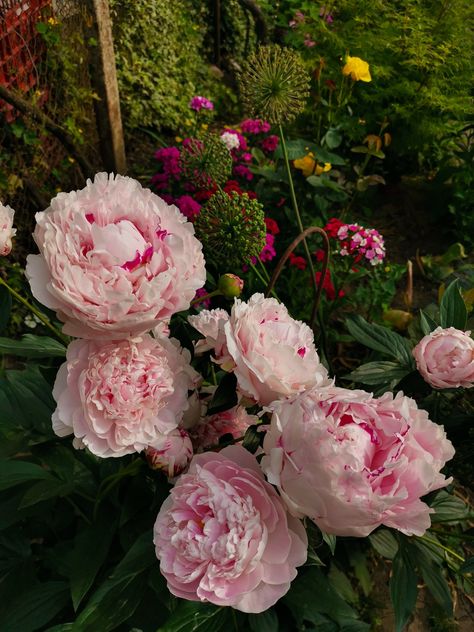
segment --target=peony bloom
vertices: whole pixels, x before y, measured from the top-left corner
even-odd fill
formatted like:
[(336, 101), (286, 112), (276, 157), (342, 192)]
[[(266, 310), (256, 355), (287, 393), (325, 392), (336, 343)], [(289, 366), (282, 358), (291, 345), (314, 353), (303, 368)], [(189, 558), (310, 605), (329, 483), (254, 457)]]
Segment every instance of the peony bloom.
[(220, 308), (209, 310), (203, 310), (197, 315), (192, 315), (188, 317), (188, 321), (197, 331), (203, 335), (204, 339), (197, 342), (195, 349), (197, 354), (207, 352), (205, 351), (213, 350), (216, 361), (221, 362), (229, 358), (226, 346), (224, 327), (229, 318), (229, 314)]
[[(292, 318), (284, 305), (272, 298), (264, 298), (263, 294), (254, 294), (247, 303), (235, 298), (230, 318), (222, 319), (219, 325), (218, 347), (216, 357), (223, 356), (222, 367), (233, 371), (236, 375), (239, 391), (262, 405), (266, 405), (276, 399), (287, 397), (315, 386), (321, 386), (329, 383), (326, 370), (320, 362), (314, 344), (312, 331), (307, 325)], [(201, 312), (200, 318), (205, 318), (205, 312)]]
[(0, 256), (6, 256), (10, 254), (12, 247), (12, 237), (17, 233), (13, 226), (14, 210), (8, 206), (4, 206), (0, 201)]
[(258, 418), (254, 415), (249, 415), (243, 406), (236, 406), (228, 410), (202, 418), (190, 431), (191, 438), (197, 451), (202, 451), (203, 448), (207, 448), (218, 444), (221, 437), (229, 433), (235, 440), (243, 436), (249, 426), (258, 423)]
[(172, 432), (178, 425), (188, 405), (188, 390), (196, 386), (198, 375), (189, 364), (190, 356), (187, 350), (182, 350), (169, 339), (156, 339), (147, 334), (141, 337), (115, 342), (84, 340), (76, 340), (69, 345), (65, 364), (60, 367), (53, 390), (57, 406), (52, 418), (54, 432), (59, 436), (66, 436), (72, 433), (87, 446), (92, 453), (101, 457), (118, 457), (162, 443), (162, 435)]
[(312, 390), (290, 400), (275, 403), (270, 429), (264, 440), (262, 467), (269, 481), (276, 485), (293, 515), (309, 517), (325, 532), (343, 536), (365, 537), (381, 524), (399, 530), (407, 535), (422, 535), (429, 526), (431, 509), (419, 498), (450, 483), (439, 471), (454, 456), (454, 450), (442, 427), (429, 420), (427, 412), (417, 408), (415, 401), (398, 393), (395, 398), (390, 392), (377, 399), (367, 392), (331, 387), (326, 389)]
[(343, 75), (350, 75), (353, 81), (371, 82), (371, 77), (369, 69), (369, 64), (360, 58), (356, 57), (346, 56), (346, 63), (342, 70)]
[(195, 238), (193, 227), (174, 206), (169, 206), (160, 198), (131, 178), (100, 173), (81, 190), (56, 195), (47, 211), (36, 214), (37, 224), (34, 235), (41, 254), (28, 256), (26, 271), (35, 298), (57, 312), (58, 317), (65, 323), (64, 332), (77, 337), (118, 339), (143, 333), (153, 328), (159, 321), (168, 319), (176, 312), (187, 309), (197, 289), (204, 285), (206, 277), (201, 243)]
[(158, 436), (153, 445), (146, 448), (145, 455), (148, 463), (151, 468), (155, 470), (162, 470), (169, 478), (173, 478), (185, 471), (193, 455), (193, 449), (190, 437), (186, 431), (181, 428), (176, 428), (168, 434)]
[(273, 487), (265, 481), (255, 458), (241, 446), (230, 446), (217, 453), (210, 452), (194, 456), (187, 474), (181, 476), (160, 509), (154, 528), (154, 542), (162, 573), (166, 579), (171, 593), (178, 597), (194, 601), (209, 602), (221, 606), (229, 606), (247, 613), (260, 613), (274, 605), (288, 590), (297, 573), (296, 568), (305, 562), (307, 555), (307, 537), (301, 522), (287, 514), (283, 504)]
[(426, 382), (436, 389), (456, 388), (461, 387), (470, 388), (474, 386), (474, 341), (470, 336), (470, 331), (465, 332), (451, 327), (445, 329), (438, 327), (419, 342), (413, 351), (418, 370)]

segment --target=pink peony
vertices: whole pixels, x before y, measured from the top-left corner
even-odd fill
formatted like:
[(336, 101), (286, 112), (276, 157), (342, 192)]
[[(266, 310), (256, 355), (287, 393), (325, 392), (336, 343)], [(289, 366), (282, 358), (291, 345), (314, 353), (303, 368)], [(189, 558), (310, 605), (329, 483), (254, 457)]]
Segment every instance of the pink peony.
[(426, 382), (434, 388), (440, 389), (464, 387), (469, 388), (474, 387), (474, 341), (470, 336), (470, 331), (465, 332), (451, 327), (444, 329), (439, 327), (423, 338), (413, 350), (418, 370)]
[(12, 247), (12, 238), (16, 233), (16, 229), (13, 228), (14, 211), (11, 207), (2, 205), (0, 201), (0, 256), (6, 256), (10, 254)]
[(150, 467), (155, 470), (162, 470), (169, 478), (173, 478), (185, 471), (193, 455), (193, 449), (190, 437), (184, 429), (180, 428), (176, 428), (168, 434), (158, 436), (154, 442), (153, 446), (149, 446), (145, 451), (145, 456)]
[(188, 405), (188, 390), (194, 388), (199, 376), (189, 364), (190, 354), (167, 338), (156, 339), (147, 334), (141, 337), (117, 342), (77, 340), (68, 346), (66, 362), (60, 367), (53, 390), (57, 406), (52, 418), (53, 429), (58, 436), (65, 436), (72, 433), (79, 439), (96, 455), (102, 457), (118, 457), (135, 452), (139, 452), (162, 441), (162, 435), (173, 431), (178, 425)]
[(454, 454), (454, 450), (442, 427), (430, 421), (426, 411), (418, 409), (415, 401), (400, 393), (394, 398), (390, 392), (377, 399), (365, 392), (332, 387), (321, 390), (314, 389), (290, 400), (275, 403), (270, 429), (264, 440), (262, 467), (269, 481), (277, 486), (289, 509), (296, 517), (308, 516), (325, 532), (343, 536), (365, 537), (381, 524), (397, 529), (408, 535), (422, 535), (430, 525), (430, 508), (419, 498), (450, 483), (439, 471)]
[(100, 173), (81, 190), (59, 194), (52, 200), (50, 208), (36, 215), (37, 222), (34, 237), (41, 254), (28, 256), (26, 271), (35, 298), (57, 312), (58, 317), (65, 322), (64, 333), (86, 338), (103, 337), (118, 339), (146, 332), (175, 313), (188, 308), (196, 290), (204, 285), (206, 278), (201, 244), (194, 236), (194, 228), (175, 207), (169, 206), (160, 198), (131, 178)]
[(277, 492), (265, 481), (255, 458), (241, 446), (230, 446), (217, 453), (210, 452), (194, 456), (187, 474), (181, 476), (160, 509), (154, 528), (154, 541), (161, 571), (168, 583), (169, 590), (176, 596), (193, 601), (209, 602), (222, 606), (230, 606), (244, 612), (257, 613), (265, 611), (277, 602), (288, 590), (297, 573), (296, 568), (305, 562), (307, 555), (307, 538), (302, 523), (287, 514)]
[(228, 359), (224, 329), (225, 324), (229, 318), (229, 313), (220, 308), (209, 310), (203, 310), (197, 315), (188, 316), (189, 323), (200, 333), (204, 336), (204, 339), (198, 341), (195, 348), (197, 353), (203, 353), (212, 349), (213, 350), (215, 359), (219, 362), (224, 359)]
[(230, 318), (224, 325), (225, 346), (235, 365), (233, 370), (236, 375), (239, 391), (264, 406), (276, 399), (287, 397), (315, 386), (321, 386), (329, 383), (326, 370), (320, 362), (314, 345), (313, 334), (310, 328), (302, 322), (294, 320), (288, 313), (287, 308), (272, 298), (264, 298), (263, 294), (254, 294), (247, 303), (235, 298)]
[(190, 431), (191, 437), (196, 450), (201, 450), (218, 444), (221, 437), (229, 433), (235, 440), (243, 436), (250, 425), (258, 423), (258, 418), (254, 415), (249, 415), (243, 406), (236, 406), (228, 410), (202, 418)]

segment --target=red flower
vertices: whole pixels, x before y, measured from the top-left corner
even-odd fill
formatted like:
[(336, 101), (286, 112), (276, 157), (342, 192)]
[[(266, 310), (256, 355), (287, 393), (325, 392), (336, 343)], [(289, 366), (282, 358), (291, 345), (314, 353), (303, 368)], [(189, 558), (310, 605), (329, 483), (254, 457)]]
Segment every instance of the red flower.
[[(323, 288), (325, 292), (328, 299), (332, 301), (336, 298), (336, 293), (335, 288), (332, 282), (329, 270), (327, 270), (326, 273), (325, 278), (323, 282)], [(319, 284), (321, 277), (321, 272), (316, 272), (315, 276), (317, 284)], [(344, 296), (345, 292), (341, 289), (338, 293), (338, 297), (340, 298)]]
[(265, 221), (267, 232), (272, 233), (270, 234), (275, 235), (279, 233), (280, 231), (279, 227), (276, 221), (273, 219), (269, 217), (265, 217)]
[(337, 237), (338, 230), (344, 225), (344, 222), (343, 222), (337, 218), (331, 218), (327, 223), (324, 229), (328, 235), (329, 237), (333, 237), (333, 238)]
[(297, 268), (301, 270), (305, 270), (307, 265), (306, 261), (303, 257), (294, 255), (294, 253), (290, 253), (289, 258), (289, 265)]

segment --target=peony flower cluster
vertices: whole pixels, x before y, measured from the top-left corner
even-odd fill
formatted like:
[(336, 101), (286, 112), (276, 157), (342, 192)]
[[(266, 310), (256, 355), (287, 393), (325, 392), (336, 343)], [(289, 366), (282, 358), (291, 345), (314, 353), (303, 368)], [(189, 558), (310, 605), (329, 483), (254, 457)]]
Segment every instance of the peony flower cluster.
[(12, 245), (12, 237), (16, 234), (16, 230), (13, 227), (14, 210), (8, 206), (4, 206), (0, 201), (0, 256), (6, 256), (11, 253)]
[(223, 368), (234, 372), (240, 393), (262, 405), (267, 405), (276, 399), (283, 398), (302, 392), (314, 386), (323, 386), (329, 383), (326, 369), (320, 362), (314, 344), (312, 331), (307, 325), (292, 318), (284, 305), (272, 298), (267, 298), (257, 293), (252, 296), (247, 303), (235, 298), (230, 316), (223, 310), (202, 311), (198, 316), (189, 316), (189, 321), (204, 337), (204, 341), (198, 341), (197, 351), (213, 350), (215, 359)]
[(180, 348), (176, 341), (165, 338), (156, 339), (145, 333), (142, 337), (115, 342), (88, 340), (76, 340), (68, 346), (66, 362), (59, 369), (53, 391), (57, 406), (52, 418), (53, 429), (58, 436), (73, 434), (76, 440), (88, 447), (91, 452), (100, 457), (118, 457), (135, 452), (140, 452), (149, 446), (162, 450), (163, 436), (172, 433), (178, 426), (188, 405), (188, 390), (194, 389), (198, 381), (198, 375), (190, 365), (189, 352)]
[(291, 513), (296, 516), (308, 516), (325, 532), (337, 535), (364, 537), (381, 525), (395, 528), (408, 535), (422, 535), (430, 525), (430, 508), (419, 498), (450, 483), (439, 471), (453, 455), (454, 450), (442, 427), (430, 421), (426, 411), (418, 409), (415, 401), (399, 393), (395, 398), (390, 392), (376, 400), (371, 393), (331, 387), (324, 389), (313, 389), (293, 399), (274, 403), (270, 430), (266, 434), (263, 447), (265, 455), (261, 465), (269, 481), (277, 486)]
[(154, 528), (154, 541), (161, 570), (167, 581), (169, 590), (176, 596), (189, 600), (208, 602), (222, 606), (230, 606), (243, 612), (258, 613), (268, 609), (286, 593), (297, 573), (296, 568), (305, 562), (307, 555), (307, 537), (301, 522), (288, 515), (280, 498), (272, 486), (266, 482), (255, 458), (241, 446), (230, 446), (217, 453), (207, 453), (194, 456), (188, 473), (182, 475), (161, 507)]
[(474, 341), (470, 335), (470, 331), (463, 332), (452, 327), (444, 329), (439, 327), (419, 341), (413, 351), (418, 371), (429, 385), (437, 389), (456, 388), (460, 387), (469, 388), (474, 387)]
[(354, 262), (367, 261), (373, 266), (377, 265), (383, 262), (386, 254), (384, 240), (381, 234), (376, 229), (367, 229), (357, 224), (347, 224), (342, 222), (336, 218), (331, 218), (324, 228), (329, 236), (339, 241), (337, 253), (343, 256), (349, 256), (354, 257)]
[(88, 338), (103, 337), (117, 339), (144, 333), (175, 313), (188, 307), (197, 289), (204, 285), (206, 278), (201, 243), (194, 237), (194, 229), (176, 207), (168, 205), (160, 198), (131, 178), (101, 173), (81, 191), (59, 194), (52, 200), (50, 208), (36, 215), (37, 225), (33, 235), (41, 254), (28, 256), (26, 271), (34, 297), (57, 313), (59, 319), (64, 322), (64, 332), (70, 335)]

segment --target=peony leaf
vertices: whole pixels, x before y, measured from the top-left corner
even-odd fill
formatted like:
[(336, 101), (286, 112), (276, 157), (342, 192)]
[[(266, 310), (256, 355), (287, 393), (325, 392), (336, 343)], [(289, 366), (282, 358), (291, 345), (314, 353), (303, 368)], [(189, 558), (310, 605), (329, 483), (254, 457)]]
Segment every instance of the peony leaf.
[(378, 553), (385, 558), (392, 559), (396, 556), (398, 549), (398, 544), (396, 539), (388, 529), (379, 529), (368, 536), (371, 544)]
[(440, 319), (441, 327), (445, 328), (452, 327), (464, 331), (466, 327), (467, 317), (467, 309), (460, 291), (458, 279), (457, 279), (451, 283), (445, 291), (441, 300), (440, 307)]
[(61, 343), (47, 336), (37, 336), (30, 334), (25, 334), (21, 340), (15, 340), (8, 338), (0, 337), (0, 353), (32, 358), (66, 357), (66, 347)]
[(438, 327), (437, 323), (430, 317), (427, 313), (420, 309), (420, 324), (422, 331), (425, 336), (428, 335)]
[(395, 628), (396, 632), (402, 632), (411, 615), (414, 610), (417, 597), (417, 576), (412, 567), (409, 555), (402, 548), (394, 558), (392, 568), (392, 575), (390, 579), (390, 594), (395, 616)]
[(159, 628), (156, 632), (219, 632), (222, 630), (232, 630), (232, 624), (229, 625), (229, 620), (230, 608), (219, 607), (208, 604), (203, 604), (184, 600), (178, 602), (178, 605), (164, 625)]
[(459, 568), (457, 573), (464, 574), (470, 574), (474, 573), (474, 556), (469, 558), (463, 562)]
[(410, 368), (401, 365), (395, 362), (385, 361), (376, 361), (362, 365), (342, 378), (368, 385), (373, 385), (384, 384), (393, 381), (399, 382), (403, 378), (411, 372)]
[(442, 570), (441, 566), (433, 561), (423, 550), (418, 548), (416, 554), (416, 558), (415, 562), (429, 591), (435, 600), (443, 609), (448, 616), (453, 616), (453, 607), (451, 595), (449, 587)]
[(0, 620), (0, 629), (4, 632), (32, 632), (42, 628), (58, 614), (63, 608), (69, 604), (69, 596), (67, 583), (62, 581), (51, 581), (34, 586), (25, 592), (21, 592), (9, 605)]
[(0, 491), (4, 490), (29, 481), (44, 479), (52, 480), (51, 474), (39, 465), (32, 463), (23, 461), (2, 459), (0, 462)]
[(278, 618), (274, 610), (270, 609), (266, 611), (259, 614), (250, 614), (248, 620), (250, 629), (253, 632), (278, 632), (280, 628), (279, 627)]
[(0, 331), (4, 330), (7, 325), (9, 321), (12, 303), (11, 293), (2, 285), (0, 288)]
[(219, 413), (234, 407), (237, 403), (236, 382), (237, 384), (235, 373), (225, 373), (220, 382), (209, 405), (207, 414), (211, 415)]
[(465, 519), (469, 516), (469, 510), (466, 504), (459, 498), (443, 490), (440, 490), (430, 504), (431, 508), (435, 510), (435, 512), (431, 517), (432, 523), (443, 522), (456, 522)]

